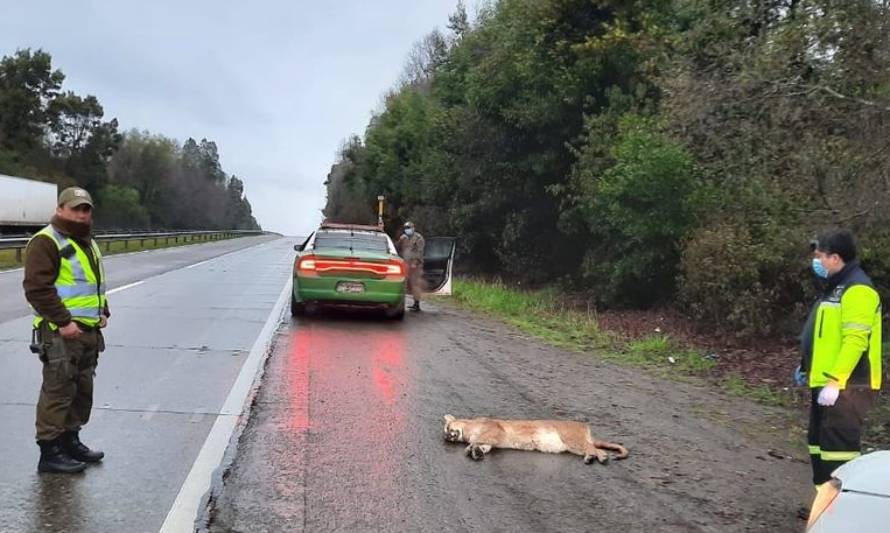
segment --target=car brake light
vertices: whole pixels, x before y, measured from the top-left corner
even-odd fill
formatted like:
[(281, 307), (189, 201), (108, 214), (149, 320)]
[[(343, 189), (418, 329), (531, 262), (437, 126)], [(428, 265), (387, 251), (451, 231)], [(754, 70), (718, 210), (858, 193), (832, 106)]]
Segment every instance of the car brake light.
[(299, 263), (299, 270), (304, 271), (316, 271), (316, 262), (314, 258), (312, 259), (306, 258), (308, 259), (302, 259)]
[(392, 263), (387, 264), (386, 270), (386, 274), (391, 275), (403, 275), (403, 268), (402, 263), (393, 261)]
[(810, 511), (807, 526), (807, 531), (818, 521), (819, 517), (829, 509), (841, 491), (842, 487), (841, 481), (833, 477), (831, 480), (821, 485), (818, 490)]
[(404, 275), (404, 267), (401, 261), (392, 260), (385, 262), (378, 262), (364, 261), (350, 258), (344, 259), (331, 259), (319, 258), (312, 256), (300, 260), (296, 266), (296, 270), (304, 272), (311, 272), (321, 274), (331, 272), (360, 272), (386, 276), (391, 275), (395, 275), (400, 276)]

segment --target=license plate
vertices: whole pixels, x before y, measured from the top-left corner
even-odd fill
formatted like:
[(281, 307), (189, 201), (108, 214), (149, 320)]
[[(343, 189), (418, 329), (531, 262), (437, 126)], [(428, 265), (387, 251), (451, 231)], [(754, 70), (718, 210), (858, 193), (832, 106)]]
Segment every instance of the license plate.
[(341, 282), (336, 285), (336, 291), (342, 293), (349, 293), (351, 294), (362, 293), (366, 290), (363, 284), (359, 282)]

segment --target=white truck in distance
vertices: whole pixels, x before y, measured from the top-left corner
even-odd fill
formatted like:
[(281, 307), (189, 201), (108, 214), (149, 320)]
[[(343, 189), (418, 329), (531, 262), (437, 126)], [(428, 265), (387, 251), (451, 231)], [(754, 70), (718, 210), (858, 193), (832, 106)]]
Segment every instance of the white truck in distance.
[(0, 233), (10, 234), (32, 232), (47, 224), (55, 211), (57, 198), (57, 185), (23, 178), (0, 175)]

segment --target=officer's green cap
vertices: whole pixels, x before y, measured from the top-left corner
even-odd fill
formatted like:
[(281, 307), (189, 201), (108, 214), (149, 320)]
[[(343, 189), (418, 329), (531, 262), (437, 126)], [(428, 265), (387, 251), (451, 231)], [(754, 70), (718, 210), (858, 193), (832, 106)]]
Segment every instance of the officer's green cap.
[(58, 201), (58, 205), (61, 207), (73, 208), (87, 203), (91, 208), (94, 207), (92, 199), (90, 195), (86, 190), (79, 187), (70, 187), (63, 190), (59, 196)]

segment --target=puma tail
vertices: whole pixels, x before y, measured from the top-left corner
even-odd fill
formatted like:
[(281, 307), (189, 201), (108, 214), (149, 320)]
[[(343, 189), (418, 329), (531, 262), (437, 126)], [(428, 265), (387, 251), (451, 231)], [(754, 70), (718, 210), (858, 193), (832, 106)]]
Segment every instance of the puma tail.
[(627, 458), (629, 454), (629, 452), (626, 448), (621, 445), (604, 441), (596, 441), (595, 445), (597, 448), (601, 448), (611, 450), (617, 453), (613, 457), (614, 459), (619, 460)]

